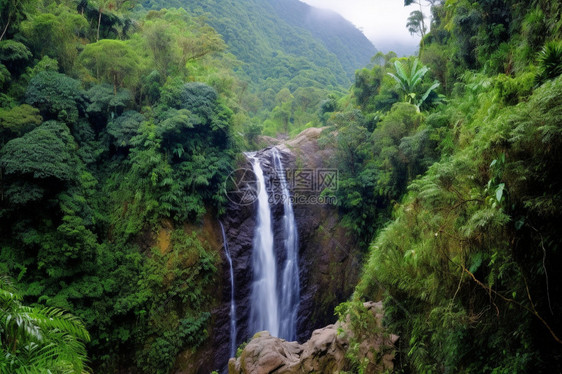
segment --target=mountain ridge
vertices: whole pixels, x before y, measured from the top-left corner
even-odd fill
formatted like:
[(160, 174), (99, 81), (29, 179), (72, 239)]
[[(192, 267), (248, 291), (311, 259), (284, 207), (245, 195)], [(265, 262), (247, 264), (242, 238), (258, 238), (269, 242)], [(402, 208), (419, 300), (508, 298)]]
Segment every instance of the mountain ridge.
[[(335, 11), (313, 7), (299, 0), (267, 0), (272, 6), (276, 10), (277, 14), (287, 22), (297, 27), (301, 27), (309, 31), (315, 37), (321, 40), (327, 49), (336, 55), (342, 66), (349, 76), (352, 78), (356, 70), (369, 64), (371, 57), (375, 55), (377, 51), (376, 46), (351, 22)], [(321, 27), (328, 24), (331, 27)]]
[[(206, 17), (208, 23), (222, 35), (232, 54), (244, 63), (238, 70), (242, 74), (247, 76), (253, 83), (262, 84), (267, 80), (267, 87), (278, 91), (285, 86), (292, 90), (302, 86), (309, 86), (332, 89), (347, 89), (356, 70), (368, 64), (371, 56), (376, 53), (376, 49), (358, 29), (338, 14), (312, 7), (297, 0), (274, 1), (270, 0), (208, 1), (196, 0), (187, 2), (182, 0), (147, 0), (142, 5), (147, 9), (156, 9), (168, 7), (182, 7), (194, 15)], [(321, 21), (326, 17), (330, 18), (330, 23)]]

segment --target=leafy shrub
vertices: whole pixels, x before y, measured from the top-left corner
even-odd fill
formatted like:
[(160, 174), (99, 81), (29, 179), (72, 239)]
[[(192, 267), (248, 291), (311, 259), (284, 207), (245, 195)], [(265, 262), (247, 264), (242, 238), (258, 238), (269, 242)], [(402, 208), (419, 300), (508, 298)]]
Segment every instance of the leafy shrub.
[(8, 70), (15, 74), (21, 73), (25, 67), (32, 55), (28, 48), (22, 43), (12, 40), (4, 40), (0, 42), (0, 62), (6, 66)]
[(63, 124), (52, 121), (48, 121), (40, 126), (19, 138), (14, 139), (7, 143), (2, 149), (2, 155), (0, 161), (7, 175), (15, 174), (24, 175), (28, 174), (32, 176), (36, 179), (55, 178), (61, 181), (68, 181), (73, 179), (73, 162), (70, 152), (73, 140), (67, 127)]

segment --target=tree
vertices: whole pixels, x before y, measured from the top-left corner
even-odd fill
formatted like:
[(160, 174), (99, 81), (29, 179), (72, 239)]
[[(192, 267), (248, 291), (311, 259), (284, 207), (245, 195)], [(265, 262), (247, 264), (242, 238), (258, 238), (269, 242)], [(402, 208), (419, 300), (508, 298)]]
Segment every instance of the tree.
[(52, 71), (43, 71), (34, 76), (31, 80), (26, 91), (26, 103), (31, 105), (39, 109), (42, 115), (46, 120), (51, 119), (61, 120), (70, 125), (77, 123), (80, 113), (84, 111), (85, 99), (84, 94), (80, 82), (65, 75)]
[(416, 10), (411, 12), (406, 25), (411, 35), (417, 34), (423, 39), (427, 30), (425, 24), (424, 20), (425, 16), (422, 11)]
[(0, 42), (4, 38), (10, 26), (18, 23), (25, 18), (27, 12), (35, 7), (35, 2), (32, 0), (0, 0)]
[(85, 372), (86, 350), (83, 342), (89, 342), (90, 337), (81, 320), (57, 308), (47, 307), (30, 307), (22, 304), (22, 298), (17, 292), (8, 277), (2, 276), (0, 280), (0, 371), (4, 373), (49, 373), (80, 374)]
[(215, 89), (203, 83), (193, 82), (171, 88), (164, 93), (163, 104), (178, 109), (186, 109), (192, 113), (190, 122), (194, 125), (210, 125), (213, 127), (218, 124), (217, 112), (219, 108), (218, 101), (218, 94)]
[(139, 61), (139, 57), (135, 51), (124, 41), (104, 39), (94, 43), (86, 45), (80, 56), (81, 63), (94, 74), (97, 79), (102, 79), (113, 84), (114, 94), (117, 94), (117, 87), (132, 87), (137, 81), (140, 68)]
[(385, 54), (381, 51), (379, 51), (378, 53), (371, 58), (371, 62), (377, 65), (383, 66), (384, 67), (388, 67), (389, 63), (392, 59), (397, 58), (397, 54), (395, 52), (391, 51), (386, 54)]
[(21, 136), (25, 132), (29, 131), (40, 124), (42, 122), (42, 118), (39, 114), (39, 110), (26, 104), (24, 104), (8, 109), (0, 108), (0, 134), (2, 134), (3, 130), (8, 130), (12, 133)]
[[(426, 34), (427, 28), (425, 24), (425, 16), (422, 9), (422, 0), (404, 0), (404, 6), (408, 6), (412, 4), (418, 4), (420, 9), (411, 12), (407, 22), (406, 26), (411, 35), (418, 34), (421, 38), (419, 54), (421, 58), (421, 54), (424, 44), (424, 38)], [(426, 0), (432, 7), (437, 3), (439, 3), (443, 0)]]
[(292, 102), (287, 102), (280, 104), (274, 108), (271, 114), (273, 119), (281, 123), (284, 133), (287, 134), (289, 133), (289, 124), (292, 120), (293, 113), (292, 106)]
[(118, 147), (130, 147), (132, 138), (140, 133), (140, 127), (145, 118), (142, 114), (135, 111), (129, 110), (124, 113), (110, 122), (107, 127), (107, 132), (115, 139), (114, 144)]
[(220, 34), (219, 34), (211, 27), (207, 25), (202, 25), (197, 31), (195, 35), (191, 37), (184, 37), (179, 40), (179, 45), (182, 52), (182, 62), (183, 66), (187, 62), (199, 59), (213, 53), (219, 52), (224, 50), (226, 46)]
[(80, 41), (80, 37), (86, 30), (88, 26), (87, 20), (81, 15), (76, 13), (74, 10), (62, 5), (51, 4), (47, 9), (43, 9), (42, 13), (33, 16), (22, 22), (20, 28), (36, 58), (40, 58), (48, 56), (57, 60), (65, 72), (69, 72), (73, 69), (76, 58), (78, 54), (77, 45)]
[(0, 41), (0, 61), (7, 67), (10, 72), (14, 73), (18, 73), (23, 70), (32, 55), (28, 48), (22, 43), (16, 41), (10, 40)]
[(149, 51), (151, 52), (156, 68), (160, 74), (161, 81), (164, 82), (168, 74), (169, 69), (177, 60), (175, 51), (172, 42), (178, 40), (172, 37), (169, 25), (159, 19), (154, 22), (146, 22), (143, 29), (143, 34)]
[(147, 14), (142, 33), (148, 50), (152, 56), (155, 65), (163, 82), (169, 74), (186, 74), (186, 64), (225, 49), (226, 45), (218, 33), (200, 18), (192, 19), (184, 9), (163, 9), (159, 11), (151, 11)]
[(113, 87), (108, 84), (99, 84), (91, 87), (86, 93), (89, 103), (86, 109), (90, 122), (94, 124), (96, 128), (103, 127), (103, 124), (110, 118), (114, 118), (122, 113), (126, 107), (130, 107), (133, 101), (133, 97), (128, 89), (119, 89), (115, 92)]
[(275, 97), (275, 101), (277, 105), (281, 105), (294, 100), (294, 98), (292, 94), (288, 88), (284, 87), (277, 93)]
[(100, 41), (100, 29), (102, 21), (102, 15), (108, 11), (116, 11), (126, 2), (122, 0), (93, 0), (92, 3), (96, 7), (98, 14), (97, 26), (96, 35), (96, 41)]
[(384, 76), (384, 68), (379, 65), (375, 65), (371, 70), (364, 68), (355, 72), (355, 81), (353, 87), (353, 93), (356, 100), (360, 107), (364, 110), (371, 109), (372, 105), (368, 105), (373, 101), (373, 98), (379, 93)]
[(71, 154), (71, 147), (72, 137), (68, 128), (63, 124), (52, 121), (48, 121), (19, 138), (14, 139), (10, 141), (2, 148), (0, 160), (0, 165), (4, 168), (6, 175), (17, 174), (21, 176), (26, 174), (31, 176), (36, 179), (54, 178), (60, 181), (68, 181), (75, 178), (73, 171), (73, 162)]

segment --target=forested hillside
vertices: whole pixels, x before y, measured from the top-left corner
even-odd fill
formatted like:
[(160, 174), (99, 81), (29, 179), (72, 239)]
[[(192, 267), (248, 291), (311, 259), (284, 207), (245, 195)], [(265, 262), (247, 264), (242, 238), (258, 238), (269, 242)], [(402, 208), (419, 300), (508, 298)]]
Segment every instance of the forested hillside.
[(368, 64), (376, 50), (363, 34), (348, 21), (336, 13), (311, 7), (297, 0), (243, 0), (235, 3), (208, 1), (153, 0), (143, 3), (146, 9), (155, 9), (163, 7), (183, 7), (196, 14), (206, 15), (211, 25), (222, 35), (229, 46), (229, 51), (246, 64), (240, 68), (254, 81), (273, 89), (279, 90), (288, 80), (293, 82), (288, 87), (293, 90), (297, 87), (309, 86), (312, 80), (323, 88), (344, 84), (346, 88), (349, 83), (341, 69), (351, 78), (357, 69)]
[[(373, 64), (356, 70), (352, 84), (348, 73), (357, 62), (366, 65), (364, 44), (345, 22), (332, 33), (290, 9), (306, 9), (297, 3), (248, 0), (235, 2), (154, 0), (140, 3), (75, 0), (1, 1), (0, 6), (0, 373), (36, 373), (171, 373), (180, 355), (189, 362), (211, 342), (212, 311), (220, 288), (220, 244), (212, 227), (225, 208), (225, 182), (241, 151), (259, 147), (262, 134), (286, 138), (309, 126), (325, 127), (318, 143), (334, 156), (323, 161), (338, 171), (337, 205), (343, 224), (365, 256), (363, 274), (351, 300), (336, 309), (339, 316), (352, 315), (353, 329), (374, 329), (361, 301), (384, 300), (386, 331), (400, 336), (396, 348), (395, 371), (407, 373), (554, 373), (562, 371), (562, 279), (557, 267), (562, 261), (560, 228), (562, 199), (562, 6), (555, 0), (450, 0), (433, 2), (431, 26), (421, 43), (419, 56), (398, 59), (394, 53), (374, 55)], [(351, 341), (347, 353), (353, 372), (363, 372), (368, 365), (360, 352), (361, 341)]]
[[(342, 171), (338, 201), (350, 227), (364, 239), (368, 260), (352, 301), (338, 307), (341, 316), (353, 312), (356, 330), (375, 328), (360, 301), (384, 299), (386, 330), (400, 336), (395, 363), (399, 372), (550, 373), (562, 371), (562, 288), (558, 265), (562, 259), (560, 228), (562, 139), (562, 37), (561, 7), (557, 1), (468, 1), (433, 3), (431, 29), (421, 43), (420, 56), (396, 60), (392, 54), (377, 56), (379, 65), (357, 71), (352, 94), (330, 104), (326, 123), (338, 131), (324, 141), (338, 144), (339, 154), (332, 162)], [(355, 370), (361, 373), (368, 364), (355, 341), (349, 351)]]
[(296, 0), (269, 1), (265, 0), (243, 0), (235, 2), (211, 1), (152, 0), (143, 2), (145, 9), (157, 9), (169, 7), (183, 7), (193, 14), (201, 16), (222, 35), (228, 47), (227, 52), (232, 53), (239, 61), (231, 66), (249, 86), (240, 95), (239, 100), (244, 108), (252, 114), (252, 128), (248, 131), (256, 134), (263, 133), (274, 136), (291, 133), (296, 134), (317, 118), (317, 106), (331, 91), (343, 93), (349, 86), (355, 70), (368, 64), (376, 50), (363, 34), (339, 15), (313, 8)]
[(374, 55), (376, 51), (371, 42), (367, 39), (363, 33), (340, 15), (332, 11), (312, 7), (297, 0), (280, 0), (282, 1), (269, 0), (269, 2), (278, 15), (287, 22), (298, 29), (303, 29), (307, 30), (315, 37), (321, 40), (326, 48), (331, 52), (335, 54), (347, 74), (352, 78), (356, 70), (369, 64), (370, 60)]
[[(0, 367), (2, 372), (60, 372), (71, 363), (77, 371), (86, 352), (67, 338), (74, 333), (87, 347), (89, 360), (84, 362), (99, 372), (115, 372), (129, 368), (149, 373), (169, 371), (179, 350), (196, 346), (207, 338), (206, 327), (214, 295), (208, 288), (217, 281), (216, 268), (220, 260), (212, 241), (199, 227), (204, 216), (217, 216), (226, 197), (221, 187), (240, 143), (233, 135), (239, 110), (232, 99), (237, 84), (222, 37), (203, 21), (181, 9), (131, 13), (126, 2), (115, 8), (84, 2), (11, 2), (2, 9), (2, 39), (0, 43), (0, 122), (1, 138), (0, 273), (11, 276), (18, 293), (2, 283), (1, 344)], [(82, 320), (90, 336), (68, 324), (52, 338), (49, 328), (60, 328), (52, 323), (43, 328), (47, 317), (60, 315), (57, 308), (43, 311), (40, 306), (63, 308)], [(28, 312), (19, 303), (37, 305), (37, 312)], [(60, 341), (74, 349), (51, 350)], [(154, 240), (162, 229), (167, 233), (165, 242)]]

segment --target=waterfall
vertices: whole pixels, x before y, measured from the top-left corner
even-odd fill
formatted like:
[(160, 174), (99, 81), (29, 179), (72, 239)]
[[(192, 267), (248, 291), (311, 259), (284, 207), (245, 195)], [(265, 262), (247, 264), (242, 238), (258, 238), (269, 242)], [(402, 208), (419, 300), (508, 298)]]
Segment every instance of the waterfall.
[(235, 357), (236, 351), (236, 338), (237, 334), (236, 321), (236, 308), (235, 299), (234, 276), (233, 263), (229, 249), (223, 224), (219, 221), (222, 233), (223, 243), (224, 250), (229, 264), (230, 278), (231, 293), (230, 302), (230, 357)]
[(253, 267), (253, 281), (251, 289), (250, 304), (250, 314), (249, 327), (252, 334), (258, 331), (267, 330), (274, 336), (279, 336), (279, 319), (278, 296), (276, 286), (277, 273), (276, 268), (276, 259), (274, 254), (273, 241), (272, 218), (271, 210), (269, 204), (264, 175), (258, 158), (253, 155), (248, 155), (252, 162), (253, 171), (257, 180), (257, 210), (256, 225), (254, 234), (253, 245), (252, 263)]
[(283, 268), (281, 288), (280, 313), (281, 319), (279, 337), (291, 341), (296, 340), (296, 327), (297, 315), (300, 298), (300, 284), (298, 262), (298, 234), (291, 201), (284, 170), (278, 150), (273, 147), (273, 158), (275, 170), (280, 183), (284, 210), (283, 221), (283, 241), (286, 252), (286, 258)]
[[(296, 340), (296, 329), (297, 315), (300, 299), (300, 284), (298, 262), (298, 236), (289, 189), (279, 151), (273, 147), (272, 154), (272, 163), (274, 175), (271, 176), (272, 198), (276, 200), (281, 199), (283, 204), (283, 214), (282, 223), (283, 247), (278, 249), (284, 254), (284, 263), (279, 268), (281, 272), (278, 280), (277, 273), (277, 264), (274, 250), (273, 229), (274, 224), (264, 174), (259, 160), (255, 154), (247, 154), (251, 162), (257, 183), (257, 204), (256, 225), (254, 234), (252, 258), (253, 272), (253, 280), (250, 299), (250, 318), (249, 322), (250, 334), (263, 330), (268, 330), (271, 335), (291, 341)], [(273, 188), (274, 183), (278, 191)]]

